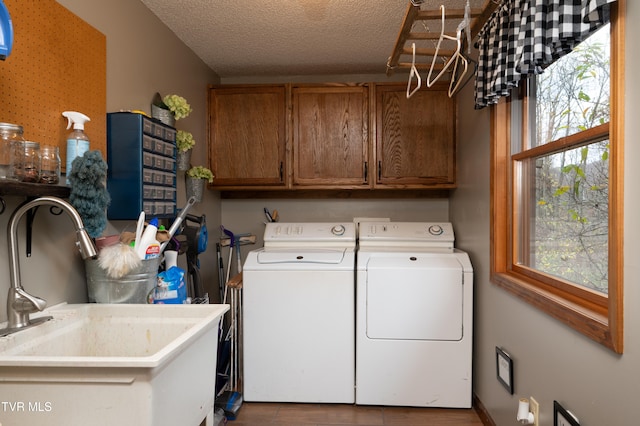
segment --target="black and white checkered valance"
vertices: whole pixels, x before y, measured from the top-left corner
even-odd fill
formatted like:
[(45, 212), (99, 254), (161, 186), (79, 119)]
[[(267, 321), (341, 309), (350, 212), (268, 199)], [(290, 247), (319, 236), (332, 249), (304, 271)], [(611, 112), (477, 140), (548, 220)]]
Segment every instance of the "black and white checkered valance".
[(572, 51), (574, 47), (603, 25), (609, 22), (609, 13), (610, 5), (617, 0), (503, 0), (479, 33), (476, 46), (479, 50), (478, 65), (475, 87), (475, 108), (479, 109), (498, 102), (500, 97), (509, 95), (512, 88), (529, 75), (542, 73), (544, 68), (559, 58)]

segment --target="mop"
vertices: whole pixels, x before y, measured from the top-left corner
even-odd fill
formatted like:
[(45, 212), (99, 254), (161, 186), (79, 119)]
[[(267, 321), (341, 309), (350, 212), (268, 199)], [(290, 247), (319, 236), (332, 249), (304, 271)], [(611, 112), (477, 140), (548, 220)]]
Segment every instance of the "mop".
[[(226, 360), (226, 348), (229, 347), (229, 376), (225, 389), (216, 400), (216, 406), (223, 409), (228, 419), (233, 420), (241, 407), (243, 400), (241, 392), (241, 382), (240, 378), (241, 370), (240, 359), (241, 361), (240, 341), (241, 337), (242, 301), (241, 291), (242, 287), (242, 270), (240, 246), (247, 244), (254, 244), (256, 240), (255, 236), (248, 234), (237, 235), (221, 226), (221, 231), (226, 237), (221, 238), (220, 246), (229, 246), (229, 255), (223, 303), (227, 303), (229, 297), (231, 307), (230, 312), (229, 327), (224, 340), (221, 358)], [(230, 278), (230, 273), (235, 252), (237, 274)]]
[[(219, 341), (218, 368), (216, 385), (217, 401), (222, 397), (223, 392), (227, 392), (230, 384), (230, 356), (232, 352), (231, 347), (232, 344), (229, 333), (225, 333), (225, 324), (229, 321), (229, 331), (231, 331), (233, 312), (233, 306), (227, 314), (220, 322), (219, 331)], [(229, 256), (227, 267), (226, 280), (224, 277), (224, 263), (222, 259), (222, 255), (220, 252), (219, 269), (221, 290), (221, 303), (226, 304), (228, 297), (228, 285), (231, 267), (231, 262), (233, 258), (233, 245), (230, 245)], [(235, 238), (232, 232), (226, 229), (221, 224), (220, 228), (223, 234), (228, 236), (232, 241)], [(220, 248), (220, 243), (216, 245)]]
[(240, 292), (242, 285), (242, 274), (238, 273), (225, 284), (229, 290), (231, 310), (230, 311), (231, 315), (229, 328), (225, 341), (229, 342), (230, 350), (229, 364), (228, 368), (229, 372), (228, 380), (225, 389), (216, 399), (216, 407), (223, 409), (228, 420), (233, 420), (236, 418), (238, 412), (242, 405), (243, 401), (239, 379), (240, 369), (239, 363), (240, 357), (240, 352), (238, 349), (238, 345), (240, 337), (240, 328), (239, 324), (241, 316), (241, 299)]

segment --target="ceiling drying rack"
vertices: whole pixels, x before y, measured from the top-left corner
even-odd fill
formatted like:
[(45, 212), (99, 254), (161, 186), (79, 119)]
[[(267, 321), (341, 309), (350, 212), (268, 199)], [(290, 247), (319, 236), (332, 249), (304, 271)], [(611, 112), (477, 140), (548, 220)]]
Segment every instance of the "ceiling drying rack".
[[(386, 73), (389, 77), (398, 69), (405, 69), (410, 71), (407, 98), (419, 88), (419, 83), (414, 89), (410, 90), (411, 82), (414, 77), (420, 80), (419, 71), (429, 71), (428, 83), (433, 83), (437, 79), (431, 79), (431, 75), (436, 70), (438, 78), (446, 72), (450, 73), (451, 86), (449, 90), (450, 96), (461, 87), (461, 68), (465, 71), (470, 60), (463, 51), (469, 48), (468, 41), (462, 50), (460, 46), (465, 44), (461, 37), (459, 24), (465, 17), (465, 9), (458, 9), (446, 8), (446, 14), (444, 6), (434, 9), (425, 9), (420, 7), (424, 0), (410, 0), (391, 55), (388, 60)], [(468, 25), (470, 32), (466, 40), (472, 40), (498, 5), (500, 0), (486, 0), (482, 8), (472, 8), (467, 16), (469, 20)], [(447, 49), (440, 45), (443, 40), (458, 42), (456, 48)], [(411, 62), (401, 60), (403, 55), (412, 57)], [(427, 44), (428, 47), (417, 47), (417, 43)], [(416, 57), (424, 58), (424, 62), (416, 62)], [(429, 28), (429, 20), (432, 26), (436, 31)], [(418, 22), (422, 24), (422, 28), (415, 24)], [(433, 45), (432, 49), (429, 44)]]

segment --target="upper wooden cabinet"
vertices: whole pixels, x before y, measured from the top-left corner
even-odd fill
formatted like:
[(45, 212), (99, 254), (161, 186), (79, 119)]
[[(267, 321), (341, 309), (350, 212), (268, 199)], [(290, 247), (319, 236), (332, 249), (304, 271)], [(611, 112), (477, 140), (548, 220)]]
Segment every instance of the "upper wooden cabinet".
[(380, 84), (375, 87), (376, 107), (375, 152), (376, 174), (374, 186), (378, 188), (390, 187), (403, 188), (454, 188), (456, 175), (455, 154), (455, 136), (456, 116), (455, 101), (447, 95), (448, 86), (437, 84), (430, 88), (418, 91), (408, 99), (406, 95), (406, 84)]
[(448, 97), (446, 85), (420, 90), (407, 100), (405, 84), (389, 83), (373, 84), (343, 84), (307, 85), (301, 84), (267, 85), (212, 86), (209, 91), (209, 164), (215, 176), (212, 186), (222, 190), (334, 190), (449, 189), (455, 187), (455, 142), (456, 112), (454, 100)]
[(294, 186), (316, 186), (323, 189), (336, 187), (349, 188), (368, 187), (368, 152), (369, 140), (368, 123), (369, 117), (368, 98), (368, 85), (353, 86), (323, 87), (294, 86), (292, 90), (293, 124), (293, 167), (292, 182)]
[(286, 116), (286, 85), (258, 86), (212, 86), (209, 91), (209, 165), (215, 177), (213, 181), (213, 186), (236, 187), (255, 187), (280, 189), (286, 186)]

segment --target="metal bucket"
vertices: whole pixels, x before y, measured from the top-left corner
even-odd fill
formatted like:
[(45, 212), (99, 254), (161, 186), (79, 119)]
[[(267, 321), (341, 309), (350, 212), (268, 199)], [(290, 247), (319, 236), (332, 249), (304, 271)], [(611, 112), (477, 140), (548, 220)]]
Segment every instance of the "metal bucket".
[(157, 119), (168, 126), (175, 127), (175, 118), (171, 112), (167, 109), (161, 108), (156, 106), (156, 105), (151, 104), (152, 113), (152, 117)]
[(203, 198), (204, 187), (205, 183), (205, 179), (186, 177), (186, 193), (187, 199), (194, 197), (196, 202), (201, 202)]
[(176, 162), (177, 164), (177, 169), (180, 171), (185, 171), (189, 169), (190, 168), (191, 156), (191, 150), (187, 150), (189, 151), (178, 151), (177, 156)]
[(87, 282), (87, 286), (89, 302), (96, 303), (124, 303), (133, 304), (138, 303), (147, 304), (147, 296), (157, 284), (158, 269), (160, 264), (160, 258), (156, 258), (142, 261), (142, 265), (123, 277), (117, 279), (109, 277), (104, 269), (100, 267), (97, 260), (91, 259), (85, 260), (85, 266)]

